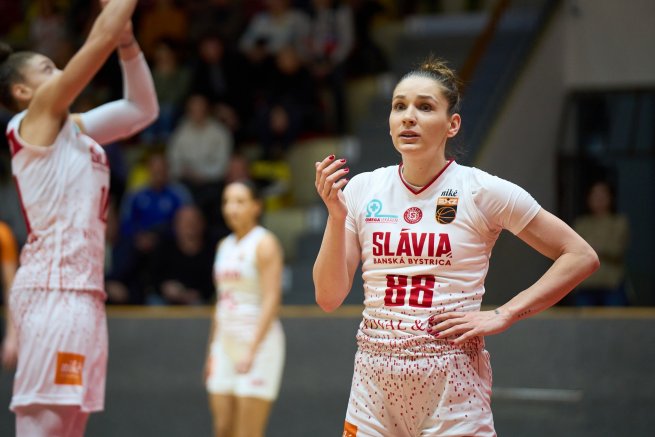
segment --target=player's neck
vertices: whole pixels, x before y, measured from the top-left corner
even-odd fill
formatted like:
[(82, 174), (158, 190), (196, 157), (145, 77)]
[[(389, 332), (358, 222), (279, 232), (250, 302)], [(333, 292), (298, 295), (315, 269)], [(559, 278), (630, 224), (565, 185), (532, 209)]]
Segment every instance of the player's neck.
[(257, 225), (258, 224), (254, 224), (254, 225), (245, 226), (242, 228), (233, 230), (234, 235), (235, 235), (237, 240), (240, 240), (251, 232)]
[(403, 159), (401, 174), (405, 182), (415, 187), (423, 187), (429, 183), (445, 168), (449, 161), (444, 157), (442, 157), (436, 161), (416, 160)]

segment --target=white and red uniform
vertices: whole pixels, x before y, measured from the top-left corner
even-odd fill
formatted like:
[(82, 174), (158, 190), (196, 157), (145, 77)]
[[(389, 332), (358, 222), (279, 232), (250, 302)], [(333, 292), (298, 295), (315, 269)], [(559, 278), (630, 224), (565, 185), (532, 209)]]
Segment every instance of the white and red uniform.
[(12, 287), (10, 308), (18, 330), (19, 352), (11, 409), (32, 404), (80, 405), (83, 412), (103, 410), (107, 352), (107, 340), (103, 268), (107, 202), (109, 186), (109, 166), (104, 150), (91, 138), (82, 133), (69, 117), (51, 146), (45, 147), (29, 145), (20, 137), (19, 128), (26, 111), (13, 116), (7, 127), (7, 136), (12, 156), (12, 170), (21, 201), (29, 235), (21, 253), (20, 264)]
[(240, 397), (253, 397), (269, 400), (276, 399), (279, 391), (285, 356), (285, 336), (280, 322), (276, 318), (272, 323), (269, 331), (259, 347), (250, 371), (245, 374), (238, 374), (234, 366), (244, 357), (254, 339), (261, 315), (262, 291), (256, 261), (257, 246), (268, 231), (258, 225), (238, 241), (234, 234), (230, 234), (219, 246), (215, 257), (214, 274), (218, 285), (219, 299), (215, 314), (215, 329), (213, 342), (210, 346), (210, 365), (207, 389), (210, 393), (232, 395)]
[(420, 189), (412, 187), (401, 178), (401, 166), (391, 166), (355, 176), (344, 191), (348, 212), (346, 229), (357, 234), (362, 253), (365, 309), (357, 336), (358, 348), (344, 436), (495, 436), (490, 406), (491, 370), (483, 339), (476, 339), (461, 346), (454, 346), (427, 333), (428, 319), (433, 314), (455, 311), (476, 311), (480, 309), (491, 250), (502, 228), (518, 234), (540, 210), (538, 203), (520, 187), (476, 169), (459, 165), (451, 161), (431, 183)]

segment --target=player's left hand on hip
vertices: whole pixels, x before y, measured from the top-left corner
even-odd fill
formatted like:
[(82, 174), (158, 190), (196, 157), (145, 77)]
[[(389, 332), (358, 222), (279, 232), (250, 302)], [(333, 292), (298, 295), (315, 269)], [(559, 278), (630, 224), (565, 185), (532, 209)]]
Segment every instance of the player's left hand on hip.
[(437, 338), (446, 340), (455, 345), (461, 344), (472, 338), (495, 334), (506, 330), (509, 326), (508, 320), (501, 314), (494, 311), (477, 311), (475, 312), (450, 312), (431, 316), (428, 320), (428, 327), (427, 332)]

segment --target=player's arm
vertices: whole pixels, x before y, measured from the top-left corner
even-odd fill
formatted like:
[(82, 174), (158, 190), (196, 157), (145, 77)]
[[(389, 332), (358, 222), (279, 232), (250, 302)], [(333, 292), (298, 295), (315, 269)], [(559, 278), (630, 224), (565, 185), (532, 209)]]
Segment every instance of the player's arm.
[(353, 278), (360, 259), (361, 250), (357, 236), (354, 232), (347, 230), (345, 225), (347, 214), (347, 209), (342, 189), (348, 181), (344, 177), (348, 172), (348, 168), (342, 168), (346, 160), (338, 160), (332, 155), (315, 164), (316, 170), (316, 179), (315, 184), (317, 191), (328, 209), (328, 218), (322, 242), (313, 269), (313, 277), (315, 288), (316, 301), (323, 310), (329, 312), (334, 310), (340, 306), (352, 287)]
[(150, 70), (138, 43), (134, 37), (131, 22), (128, 22), (120, 38), (118, 45), (118, 51), (123, 83), (123, 98), (100, 106), (84, 113), (71, 115), (73, 119), (83, 132), (95, 139), (100, 144), (107, 144), (134, 135), (152, 123), (157, 117), (159, 113), (159, 107), (155, 87)]
[(540, 253), (555, 262), (538, 281), (498, 309), (501, 313), (506, 313), (513, 323), (521, 319), (538, 313), (550, 307), (559, 301), (576, 286), (595, 271), (600, 266), (597, 254), (588, 243), (559, 218), (542, 209), (517, 236)]
[(542, 209), (536, 215), (517, 236), (537, 251), (554, 261), (544, 275), (532, 285), (518, 294), (508, 302), (495, 310), (465, 313), (457, 312), (434, 316), (430, 318), (431, 332), (438, 337), (447, 339), (453, 336), (458, 336), (454, 343), (460, 343), (473, 337), (494, 334), (504, 331), (515, 322), (534, 315), (552, 306), (560, 300), (578, 284), (598, 268), (599, 260), (594, 250), (574, 231), (569, 226), (552, 214)]
[(46, 82), (38, 89), (31, 102), (28, 111), (36, 116), (40, 113), (46, 112), (52, 117), (60, 119), (66, 115), (70, 106), (95, 75), (116, 47), (125, 28), (131, 17), (138, 0), (111, 0), (97, 17), (85, 42), (67, 64), (61, 74), (56, 75)]
[(267, 234), (258, 245), (256, 252), (256, 263), (260, 281), (260, 287), (262, 291), (262, 307), (258, 325), (254, 339), (251, 345), (251, 353), (254, 354), (270, 329), (271, 324), (278, 314), (281, 302), (282, 288), (282, 274), (284, 265), (283, 256), (283, 251), (279, 242), (276, 237), (271, 234)]
[(321, 246), (313, 270), (316, 302), (325, 312), (330, 312), (336, 309), (341, 305), (351, 289), (355, 272), (360, 260), (359, 242), (356, 234), (346, 229), (344, 224), (328, 218)]

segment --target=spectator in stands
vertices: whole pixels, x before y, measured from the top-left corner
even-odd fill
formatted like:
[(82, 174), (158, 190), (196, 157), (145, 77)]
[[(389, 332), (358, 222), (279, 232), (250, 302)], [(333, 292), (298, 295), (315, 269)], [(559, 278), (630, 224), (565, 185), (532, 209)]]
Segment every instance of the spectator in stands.
[(309, 17), (303, 12), (291, 7), (291, 0), (265, 0), (266, 9), (253, 17), (246, 29), (239, 42), (239, 49), (245, 53), (251, 62), (259, 65), (265, 58), (274, 56), (282, 49), (291, 46), (302, 56), (306, 54), (307, 44), (307, 39), (309, 35)]
[(243, 125), (241, 120), (252, 113), (252, 97), (251, 86), (246, 79), (247, 68), (244, 59), (241, 54), (228, 50), (223, 37), (215, 33), (205, 33), (199, 41), (197, 57), (192, 67), (191, 94), (201, 94), (207, 97), (213, 106), (219, 120), (227, 126), (236, 136), (240, 136)]
[(280, 159), (295, 140), (303, 133), (322, 130), (322, 116), (316, 92), (316, 84), (308, 70), (303, 64), (296, 50), (292, 46), (287, 46), (279, 51), (276, 56), (274, 68), (269, 72), (267, 86), (263, 91), (259, 101), (255, 120), (257, 124), (256, 130), (266, 159)]
[(195, 206), (188, 205), (179, 209), (176, 213), (174, 221), (174, 236), (162, 241), (155, 258), (153, 274), (157, 293), (149, 297), (149, 304), (196, 305), (209, 303), (214, 293), (214, 289), (212, 281), (212, 269), (214, 257), (214, 242), (207, 238), (204, 218), (201, 211)]
[(105, 275), (105, 288), (108, 304), (142, 304), (144, 300), (143, 290), (144, 286), (139, 280), (138, 273), (133, 257), (136, 253), (131, 242), (120, 233), (118, 213), (116, 203), (112, 197), (108, 202), (104, 269)]
[(154, 7), (143, 14), (139, 24), (137, 33), (145, 54), (150, 58), (153, 56), (156, 43), (162, 38), (167, 37), (180, 41), (185, 41), (187, 37), (188, 25), (188, 20), (184, 9), (176, 5), (175, 0), (155, 0)]
[(312, 8), (310, 13), (311, 27), (309, 43), (311, 71), (318, 84), (331, 94), (334, 117), (334, 130), (341, 135), (347, 131), (347, 119), (345, 99), (345, 62), (353, 47), (354, 39), (354, 27), (352, 10), (349, 5), (340, 0), (312, 0)]
[(171, 167), (171, 174), (174, 179), (183, 182), (191, 191), (196, 203), (203, 211), (209, 220), (214, 220), (219, 213), (219, 207), (216, 197), (216, 192), (221, 192), (223, 180), (228, 166), (233, 147), (233, 138), (230, 131), (222, 124), (211, 116), (208, 98), (200, 94), (194, 94), (188, 98), (184, 117), (171, 136), (168, 149), (168, 156)]
[(186, 2), (189, 20), (193, 25), (189, 30), (189, 38), (192, 43), (197, 43), (204, 35), (217, 29), (221, 29), (221, 33), (229, 44), (236, 44), (244, 25), (243, 5), (234, 0), (191, 0)]
[(190, 72), (188, 68), (178, 62), (177, 45), (172, 39), (163, 38), (154, 45), (152, 73), (158, 100), (160, 105), (160, 113), (157, 121), (142, 133), (141, 138), (147, 143), (166, 143), (173, 130), (181, 112), (188, 91), (190, 80)]
[(190, 194), (184, 186), (170, 181), (168, 163), (164, 154), (158, 151), (152, 151), (148, 158), (149, 181), (148, 185), (131, 193), (126, 194), (121, 209), (120, 227), (122, 236), (126, 239), (121, 243), (120, 251), (124, 254), (124, 259), (130, 260), (127, 266), (128, 271), (122, 274), (123, 278), (128, 277), (135, 279), (129, 282), (139, 283), (141, 288), (146, 289), (152, 286), (152, 279), (150, 275), (154, 251), (162, 238), (172, 235), (172, 222), (175, 214), (179, 208), (190, 203), (192, 199)]
[(625, 257), (629, 239), (629, 225), (627, 217), (617, 212), (613, 190), (609, 183), (605, 181), (596, 181), (591, 187), (586, 198), (588, 212), (577, 219), (574, 224), (574, 229), (588, 242), (598, 255), (600, 260), (600, 268), (581, 283), (574, 294), (575, 304), (579, 306), (620, 306), (628, 304), (625, 288)]
[(388, 62), (384, 53), (372, 37), (372, 27), (374, 19), (380, 14), (384, 12), (384, 8), (379, 0), (351, 0), (351, 5), (353, 9), (355, 26), (355, 43), (347, 62), (347, 67), (348, 77), (359, 77), (375, 75), (387, 72), (390, 70)]
[(55, 0), (39, 0), (36, 6), (36, 16), (33, 17), (29, 27), (29, 33), (32, 50), (42, 54), (52, 59), (56, 59), (60, 49), (59, 44), (66, 39), (66, 16), (59, 11)]
[(0, 325), (0, 360), (3, 368), (7, 369), (11, 369), (15, 368), (17, 359), (17, 350), (18, 346), (16, 330), (12, 322), (8, 305), (10, 288), (18, 266), (18, 248), (14, 236), (10, 227), (5, 223), (0, 221), (0, 296), (4, 305), (5, 313), (4, 319), (6, 327), (5, 336), (2, 335), (2, 326)]

